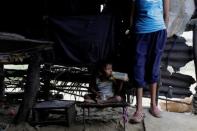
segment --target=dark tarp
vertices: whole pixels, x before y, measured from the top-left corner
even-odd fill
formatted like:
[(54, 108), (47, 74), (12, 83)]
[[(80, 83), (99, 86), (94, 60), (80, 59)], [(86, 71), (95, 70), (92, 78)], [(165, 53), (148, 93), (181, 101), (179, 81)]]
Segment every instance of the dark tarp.
[(2, 32), (6, 32), (23, 35), (24, 36), (30, 39), (44, 39), (44, 31), (45, 25), (43, 24), (46, 24), (43, 19), (43, 17), (46, 11), (45, 10), (44, 0), (1, 0), (0, 3), (0, 31)]
[[(115, 48), (114, 35), (114, 17), (111, 15), (96, 15), (92, 16), (78, 16), (56, 17), (51, 17), (50, 20), (50, 24), (53, 35), (57, 43), (54, 48), (55, 50), (55, 54), (64, 58), (65, 63), (86, 63), (84, 64), (91, 63), (95, 63), (102, 60), (107, 59), (113, 56)], [(55, 58), (58, 59), (58, 57)]]
[[(129, 0), (122, 2), (119, 0), (113, 1), (115, 0), (93, 0), (95, 1), (89, 0), (62, 0), (57, 2), (48, 1), (48, 8), (50, 28), (48, 29), (52, 32), (52, 36), (56, 43), (54, 48), (56, 56), (56, 61), (62, 61), (59, 57), (63, 58), (64, 63), (71, 64), (75, 63), (79, 64), (83, 64), (96, 63), (102, 61), (108, 60), (113, 61), (116, 59), (118, 49), (120, 44), (121, 34), (123, 34), (123, 25), (128, 27), (129, 5)], [(104, 9), (100, 13), (100, 5), (105, 3)]]
[(51, 16), (70, 16), (87, 15), (92, 15), (99, 14), (100, 12), (100, 4), (103, 3), (104, 0), (57, 0), (59, 1), (51, 0), (46, 0), (47, 10), (48, 14)]
[[(0, 2), (0, 15), (1, 19), (0, 24), (0, 31), (19, 34), (31, 39), (48, 40), (52, 37), (48, 35), (48, 32), (52, 32), (52, 35), (56, 42), (55, 51), (59, 60), (60, 56), (65, 63), (94, 63), (108, 58), (114, 55), (114, 51), (118, 48), (117, 44), (119, 43), (120, 39), (120, 25), (128, 27), (129, 5), (130, 0), (123, 1), (117, 0), (61, 0), (56, 1), (46, 0), (42, 0), (38, 1), (32, 0), (24, 1), (26, 0), (17, 1), (7, 0)], [(105, 4), (105, 7), (103, 11), (104, 15), (101, 14), (100, 9), (101, 4)], [(67, 27), (68, 22), (72, 28), (72, 32), (71, 29), (68, 25)], [(122, 22), (122, 18), (127, 20), (123, 21)], [(113, 23), (116, 22), (116, 25)], [(116, 59), (116, 56), (113, 58)], [(48, 23), (50, 24), (48, 27)], [(116, 43), (116, 47), (114, 47)]]

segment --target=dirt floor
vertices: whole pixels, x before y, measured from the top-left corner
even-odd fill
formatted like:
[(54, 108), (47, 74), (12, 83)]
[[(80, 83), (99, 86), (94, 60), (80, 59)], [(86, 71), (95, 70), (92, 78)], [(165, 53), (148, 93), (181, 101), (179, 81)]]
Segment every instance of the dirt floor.
[[(161, 118), (155, 118), (150, 115), (147, 108), (145, 108), (146, 117), (145, 118), (143, 122), (138, 124), (134, 124), (126, 123), (126, 131), (157, 131), (158, 129), (161, 131), (196, 131), (197, 129), (196, 120), (197, 122), (197, 116), (196, 116), (191, 113), (178, 113), (163, 111), (162, 113), (163, 117)], [(40, 125), (32, 126), (28, 123), (22, 123), (19, 125), (13, 125), (9, 123), (11, 123), (16, 111), (17, 111), (17, 106), (12, 106), (1, 109), (0, 110), (0, 131), (83, 131), (83, 124), (82, 109), (76, 107), (77, 111), (77, 115), (75, 123), (74, 123), (69, 127), (64, 126), (66, 125)], [(96, 108), (90, 110), (90, 116), (86, 121), (86, 131), (123, 131), (124, 129), (123, 127), (122, 108), (114, 108), (96, 109)], [(128, 121), (134, 111), (134, 107), (129, 107), (127, 111), (128, 111)]]
[(162, 118), (155, 118), (151, 116), (148, 112), (148, 110), (146, 110), (147, 114), (144, 121), (145, 123), (145, 127), (146, 131), (158, 131), (159, 128), (159, 131), (197, 131), (197, 126), (196, 122), (197, 120), (197, 116), (192, 114), (193, 113), (184, 113), (166, 112), (162, 112)]
[[(101, 109), (93, 108), (91, 109), (90, 110), (90, 115), (86, 121), (86, 131), (123, 131), (124, 129), (123, 123), (122, 108), (109, 108)], [(4, 116), (2, 112), (2, 114), (0, 117), (0, 131), (78, 131), (76, 130), (81, 131), (84, 129), (83, 123), (82, 110), (81, 108), (76, 108), (77, 110), (77, 115), (75, 123), (73, 124), (69, 127), (67, 127), (63, 125), (37, 125), (33, 127), (28, 123), (22, 123), (19, 125), (14, 125), (10, 124), (12, 120), (13, 116), (8, 115), (4, 109)], [(145, 123), (134, 124), (126, 123), (126, 131), (131, 131), (129, 130), (136, 131), (144, 131), (144, 127), (143, 124)], [(127, 113), (128, 111), (128, 121), (133, 111), (133, 108), (128, 108)]]

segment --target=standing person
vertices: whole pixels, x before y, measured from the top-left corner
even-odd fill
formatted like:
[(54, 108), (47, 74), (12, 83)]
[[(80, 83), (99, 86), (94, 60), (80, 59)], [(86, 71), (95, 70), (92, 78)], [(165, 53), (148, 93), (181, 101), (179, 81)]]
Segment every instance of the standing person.
[(159, 77), (159, 70), (162, 53), (166, 42), (167, 35), (166, 28), (168, 24), (169, 16), (169, 0), (132, 0), (132, 7), (130, 23), (131, 23), (131, 29), (133, 32), (135, 49), (134, 53), (133, 76), (134, 84), (137, 88), (136, 93), (136, 97), (137, 101), (136, 110), (132, 117), (131, 121), (138, 123), (142, 121), (144, 117), (143, 109), (142, 104), (143, 88), (148, 84), (150, 87), (151, 102), (150, 105), (150, 113), (155, 117), (161, 117), (161, 113), (157, 106), (156, 99), (157, 84)]

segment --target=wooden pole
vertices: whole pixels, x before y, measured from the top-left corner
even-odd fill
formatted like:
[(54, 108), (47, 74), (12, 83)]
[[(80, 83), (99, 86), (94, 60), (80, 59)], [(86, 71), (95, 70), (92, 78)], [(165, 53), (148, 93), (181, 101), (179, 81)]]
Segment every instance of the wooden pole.
[(0, 64), (0, 98), (3, 98), (5, 95), (5, 91), (4, 78), (4, 68), (3, 64)]
[(24, 97), (22, 103), (19, 108), (19, 110), (14, 120), (15, 125), (16, 124), (20, 124), (19, 123), (27, 121), (30, 113), (31, 109), (32, 108), (35, 101), (37, 92), (40, 86), (40, 69), (41, 57), (39, 53), (37, 53), (33, 55), (32, 56), (30, 59), (29, 68), (28, 66), (27, 75), (27, 80), (26, 85), (24, 91)]
[(49, 64), (45, 64), (43, 68), (43, 73), (44, 71), (43, 75), (43, 79), (44, 85), (42, 91), (43, 89), (44, 94), (44, 98), (45, 100), (49, 100), (50, 98), (50, 65)]
[(197, 79), (197, 21), (194, 23), (193, 23), (192, 27), (193, 25), (193, 53), (194, 57), (193, 55), (194, 59), (195, 73)]

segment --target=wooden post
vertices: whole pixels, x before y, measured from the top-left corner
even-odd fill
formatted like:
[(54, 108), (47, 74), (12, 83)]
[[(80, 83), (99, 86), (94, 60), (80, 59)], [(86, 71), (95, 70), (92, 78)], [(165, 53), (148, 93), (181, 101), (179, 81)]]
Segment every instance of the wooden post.
[[(197, 78), (197, 22), (196, 20), (193, 24), (193, 47), (194, 61), (195, 70), (196, 80)], [(197, 100), (197, 96), (196, 98), (197, 94), (197, 93), (195, 95), (194, 93), (193, 102), (193, 108), (194, 114), (197, 114), (197, 105), (195, 103)], [(197, 87), (194, 89), (197, 91)]]
[(31, 108), (32, 108), (35, 101), (37, 92), (40, 86), (40, 69), (41, 57), (39, 53), (32, 55), (32, 58), (31, 56), (30, 61), (27, 72), (27, 78), (26, 85), (24, 91), (24, 97), (22, 103), (19, 108), (19, 110), (14, 120), (15, 125), (16, 124), (27, 121), (28, 119)]
[(194, 23), (193, 23), (192, 27), (193, 25), (193, 53), (194, 59), (195, 73), (197, 79), (197, 21)]
[(3, 98), (5, 95), (5, 91), (4, 78), (4, 65), (2, 64), (0, 64), (0, 98)]
[(50, 72), (50, 67), (52, 67), (48, 64), (45, 64), (43, 68), (43, 79), (44, 85), (42, 91), (43, 89), (44, 94), (44, 98), (45, 100), (49, 100), (50, 96), (50, 74), (49, 70)]

